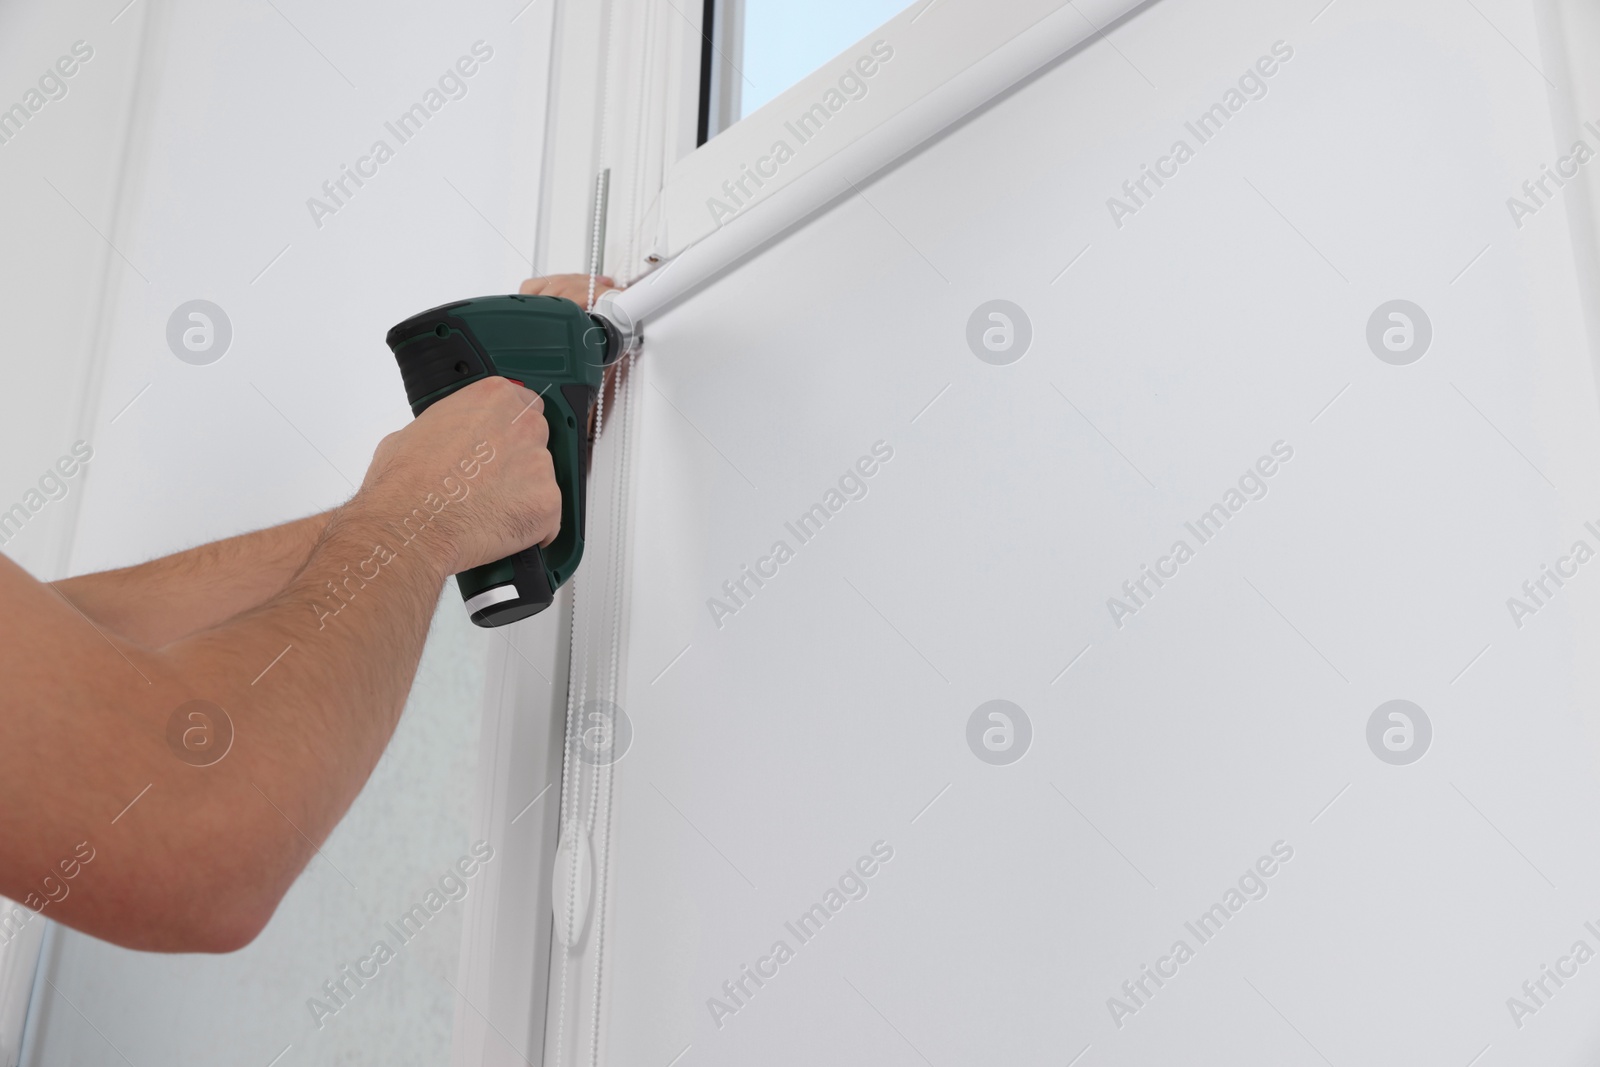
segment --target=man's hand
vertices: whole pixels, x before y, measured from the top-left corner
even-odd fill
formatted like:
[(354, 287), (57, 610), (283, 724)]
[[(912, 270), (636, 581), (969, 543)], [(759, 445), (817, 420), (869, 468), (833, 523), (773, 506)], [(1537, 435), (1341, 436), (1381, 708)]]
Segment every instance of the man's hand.
[(561, 274), (532, 278), (524, 281), (518, 292), (523, 295), (546, 295), (562, 297), (573, 301), (586, 309), (590, 307), (590, 288), (592, 279), (594, 300), (606, 291), (617, 288), (614, 280), (604, 275), (594, 276), (583, 274)]
[(510, 556), (535, 544), (548, 545), (559, 531), (562, 504), (548, 447), (548, 425), (543, 416), (544, 402), (537, 394), (506, 378), (491, 377), (465, 387), (428, 408), (411, 424), (382, 440), (362, 486), (361, 496), (403, 519), (431, 493), (449, 502), (429, 524), (438, 532), (446, 574)]

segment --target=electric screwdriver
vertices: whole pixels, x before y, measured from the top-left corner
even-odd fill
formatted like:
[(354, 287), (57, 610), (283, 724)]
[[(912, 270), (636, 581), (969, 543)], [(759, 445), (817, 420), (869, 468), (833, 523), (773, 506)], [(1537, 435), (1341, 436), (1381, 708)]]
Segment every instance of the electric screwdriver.
[(554, 296), (499, 295), (454, 302), (413, 316), (389, 330), (385, 340), (396, 357), (414, 416), (462, 387), (495, 374), (509, 378), (543, 396), (549, 447), (562, 500), (561, 528), (553, 543), (542, 549), (536, 545), (507, 558), (461, 572), (455, 577), (472, 621), (483, 628), (504, 625), (538, 613), (551, 604), (556, 590), (577, 570), (584, 548), (585, 484), (592, 446), (591, 417), (603, 384), (604, 368), (617, 360), (633, 343), (633, 334), (606, 317), (586, 311), (570, 300)]

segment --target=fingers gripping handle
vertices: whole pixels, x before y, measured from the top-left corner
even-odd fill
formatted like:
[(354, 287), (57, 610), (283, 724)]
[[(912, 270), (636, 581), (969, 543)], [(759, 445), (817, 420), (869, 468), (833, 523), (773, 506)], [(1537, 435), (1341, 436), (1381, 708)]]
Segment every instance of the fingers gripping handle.
[(546, 391), (545, 417), (550, 429), (548, 447), (552, 456), (562, 503), (561, 529), (554, 541), (543, 550), (537, 544), (504, 559), (459, 573), (456, 581), (473, 623), (486, 627), (506, 625), (542, 611), (553, 602), (555, 589), (573, 573), (582, 555), (585, 451), (579, 414), (587, 421), (587, 403), (575, 411), (571, 399), (583, 400), (572, 388)]
[(554, 601), (554, 591), (550, 588), (541, 549), (533, 546), (514, 556), (462, 572), (457, 575), (457, 583), (473, 623), (486, 628), (508, 624), (542, 611)]

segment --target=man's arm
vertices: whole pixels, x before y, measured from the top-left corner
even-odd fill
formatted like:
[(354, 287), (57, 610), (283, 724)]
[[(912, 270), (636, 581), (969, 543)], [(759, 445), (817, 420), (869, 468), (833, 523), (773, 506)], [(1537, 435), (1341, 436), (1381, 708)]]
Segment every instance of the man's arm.
[[(505, 379), (489, 379), (446, 397), (381, 445), (360, 491), (330, 517), (299, 571), (282, 590), (255, 609), (159, 648), (96, 627), (58, 595), (0, 556), (0, 794), (0, 892), (92, 935), (139, 949), (225, 952), (251, 941), (369, 776), (400, 714), (445, 576), (552, 539), (559, 525), (560, 502), (538, 397)], [(209, 767), (186, 760), (184, 704), (204, 700), (216, 727), (231, 722), (231, 748)]]
[(106, 630), (145, 647), (158, 648), (225, 621), (262, 604), (284, 589), (307, 559), (334, 513), (326, 512), (289, 523), (203, 545), (134, 566), (61, 580), (50, 585), (78, 610)]

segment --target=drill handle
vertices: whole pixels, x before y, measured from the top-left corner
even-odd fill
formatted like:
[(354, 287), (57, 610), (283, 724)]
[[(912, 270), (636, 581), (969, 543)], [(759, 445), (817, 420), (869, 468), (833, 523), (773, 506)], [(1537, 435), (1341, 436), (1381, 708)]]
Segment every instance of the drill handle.
[(541, 547), (536, 545), (504, 559), (463, 571), (456, 576), (459, 589), (472, 622), (483, 627), (499, 626), (542, 611), (553, 602), (555, 590), (551, 589)]
[(554, 593), (576, 571), (583, 554), (589, 415), (603, 380), (602, 367), (621, 350), (617, 329), (562, 298), (518, 295), (480, 298), (429, 309), (391, 328), (385, 340), (395, 353), (414, 415), (465, 386), (489, 376), (504, 375), (541, 392), (550, 452), (561, 497), (561, 530), (547, 547), (533, 546), (513, 555), (457, 574), (457, 582), (473, 623), (487, 627), (504, 625), (542, 611), (553, 603)]
[(473, 624), (490, 628), (513, 622), (544, 610), (553, 602), (554, 590), (570, 577), (582, 558), (583, 542), (588, 403), (585, 389), (568, 387), (546, 390), (544, 416), (549, 427), (548, 444), (561, 497), (561, 531), (546, 549), (536, 545), (504, 559), (459, 573), (456, 580)]

